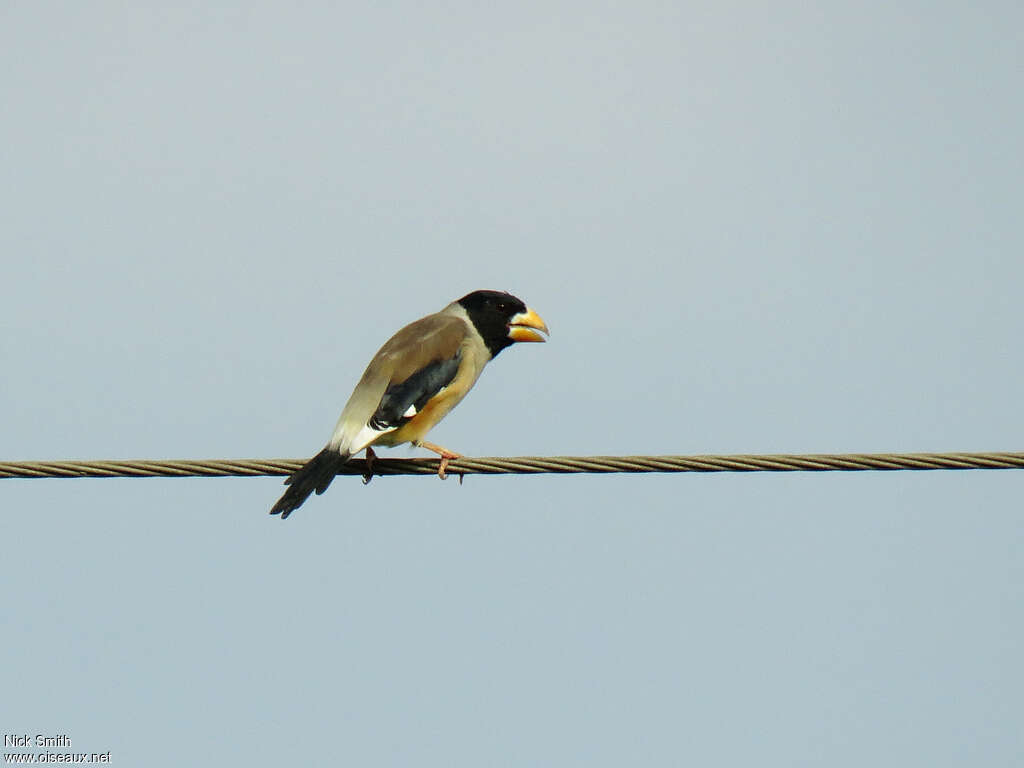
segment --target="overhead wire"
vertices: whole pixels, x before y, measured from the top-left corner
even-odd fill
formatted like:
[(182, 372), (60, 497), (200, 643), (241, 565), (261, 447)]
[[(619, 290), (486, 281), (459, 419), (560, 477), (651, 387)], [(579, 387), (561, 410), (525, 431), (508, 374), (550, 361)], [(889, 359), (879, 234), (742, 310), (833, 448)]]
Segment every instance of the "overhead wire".
[[(912, 470), (1024, 469), (1024, 452), (948, 453), (797, 454), (622, 456), (540, 456), (461, 458), (449, 461), (448, 475), (662, 473), (700, 472), (887, 471)], [(288, 476), (305, 463), (305, 459), (258, 459), (54, 461), (0, 461), (0, 478), (194, 477)], [(431, 458), (376, 458), (372, 464), (372, 476), (417, 475), (437, 475), (440, 460)], [(338, 475), (370, 476), (365, 459), (352, 459), (339, 470)]]

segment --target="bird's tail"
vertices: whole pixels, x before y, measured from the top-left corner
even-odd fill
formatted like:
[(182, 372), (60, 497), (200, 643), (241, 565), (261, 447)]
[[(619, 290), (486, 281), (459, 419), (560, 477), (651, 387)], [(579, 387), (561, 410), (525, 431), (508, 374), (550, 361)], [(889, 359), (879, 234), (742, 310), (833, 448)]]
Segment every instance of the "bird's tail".
[(280, 514), (282, 519), (286, 519), (293, 511), (303, 504), (311, 493), (321, 494), (326, 490), (341, 467), (347, 460), (349, 456), (339, 453), (337, 449), (327, 446), (286, 479), (285, 484), (290, 487), (271, 509), (270, 514)]

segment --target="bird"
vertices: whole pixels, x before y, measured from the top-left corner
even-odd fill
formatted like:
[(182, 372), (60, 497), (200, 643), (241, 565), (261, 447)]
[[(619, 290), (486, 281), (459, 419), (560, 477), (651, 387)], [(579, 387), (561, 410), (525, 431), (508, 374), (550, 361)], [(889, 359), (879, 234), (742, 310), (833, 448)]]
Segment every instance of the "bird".
[(339, 470), (354, 455), (365, 448), (370, 471), (375, 457), (371, 445), (392, 446), (408, 443), (431, 450), (441, 457), (438, 475), (444, 480), (448, 462), (461, 455), (425, 440), (426, 434), (465, 397), (489, 362), (510, 345), (519, 342), (545, 342), (550, 333), (544, 320), (521, 300), (507, 292), (477, 289), (439, 310), (405, 326), (387, 340), (371, 360), (344, 407), (328, 444), (284, 481), (288, 488), (269, 512), (286, 520), (312, 493), (323, 494)]

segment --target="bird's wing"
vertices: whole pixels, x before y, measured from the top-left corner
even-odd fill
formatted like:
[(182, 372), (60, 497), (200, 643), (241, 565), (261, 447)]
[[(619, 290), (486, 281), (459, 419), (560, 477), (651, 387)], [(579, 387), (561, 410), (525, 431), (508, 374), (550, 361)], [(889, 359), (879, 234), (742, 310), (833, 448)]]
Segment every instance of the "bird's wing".
[(431, 398), (454, 378), (459, 368), (462, 345), (470, 331), (466, 321), (457, 316), (438, 313), (418, 320), (403, 328), (384, 344), (371, 361), (342, 412), (329, 445), (343, 455), (352, 455), (384, 435), (399, 428)]
[(423, 409), (427, 402), (452, 382), (456, 375), (462, 358), (461, 349), (453, 357), (432, 361), (401, 382), (390, 385), (385, 392), (376, 411), (367, 424), (376, 429), (396, 428), (403, 425)]

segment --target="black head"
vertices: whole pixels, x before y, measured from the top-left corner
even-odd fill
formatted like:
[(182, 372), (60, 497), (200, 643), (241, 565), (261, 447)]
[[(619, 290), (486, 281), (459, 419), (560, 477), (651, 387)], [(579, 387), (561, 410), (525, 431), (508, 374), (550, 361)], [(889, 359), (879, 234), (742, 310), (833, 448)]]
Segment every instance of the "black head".
[(516, 341), (546, 341), (540, 331), (547, 333), (547, 327), (538, 315), (530, 309), (518, 298), (508, 293), (486, 290), (479, 290), (466, 295), (456, 302), (463, 307), (493, 356)]

